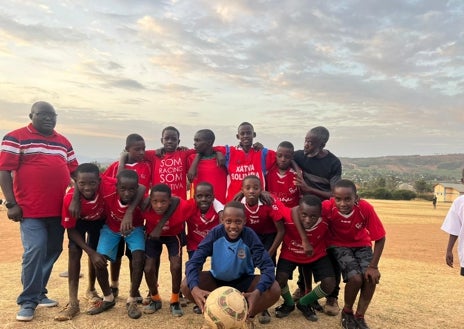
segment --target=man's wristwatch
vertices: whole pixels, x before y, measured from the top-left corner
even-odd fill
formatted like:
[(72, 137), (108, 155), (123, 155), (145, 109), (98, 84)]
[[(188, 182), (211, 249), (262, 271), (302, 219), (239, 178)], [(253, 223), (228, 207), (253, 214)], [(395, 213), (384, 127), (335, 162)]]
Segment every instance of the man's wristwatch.
[(10, 209), (17, 205), (17, 203), (15, 202), (7, 202), (9, 201), (5, 202), (5, 207), (8, 209)]

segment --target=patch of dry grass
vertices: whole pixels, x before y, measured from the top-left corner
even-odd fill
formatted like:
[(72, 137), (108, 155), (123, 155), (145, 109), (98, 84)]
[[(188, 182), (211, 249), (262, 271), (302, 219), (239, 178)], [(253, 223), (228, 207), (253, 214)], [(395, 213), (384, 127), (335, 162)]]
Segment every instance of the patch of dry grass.
[[(450, 269), (444, 262), (444, 254), (448, 237), (439, 229), (450, 204), (439, 204), (435, 211), (430, 202), (412, 201), (393, 201), (371, 200), (384, 223), (387, 230), (387, 243), (380, 265), (382, 278), (366, 317), (371, 328), (407, 328), (448, 328), (457, 329), (463, 327), (464, 307), (461, 296), (464, 289), (464, 278), (460, 276), (458, 268)], [(92, 316), (82, 314), (71, 321), (59, 323), (52, 320), (60, 308), (38, 309), (34, 320), (29, 323), (21, 323), (14, 320), (17, 309), (15, 301), (20, 289), (20, 263), (21, 247), (17, 224), (5, 220), (5, 211), (0, 211), (0, 217), (3, 223), (0, 238), (6, 248), (0, 257), (0, 277), (2, 284), (2, 293), (0, 297), (0, 321), (3, 328), (92, 328), (127, 328), (131, 326), (166, 329), (199, 328), (202, 323), (202, 316), (193, 314), (190, 304), (185, 310), (185, 315), (180, 318), (173, 318), (169, 313), (168, 302), (164, 304), (162, 310), (152, 315), (144, 315), (138, 320), (132, 320), (127, 317), (125, 309), (125, 300), (128, 290), (128, 277), (127, 260), (123, 262), (120, 292), (121, 296), (115, 308), (100, 315)], [(284, 326), (294, 329), (313, 328), (339, 328), (339, 317), (331, 317), (321, 314), (317, 323), (308, 323), (296, 310), (286, 319), (273, 319), (269, 325), (257, 325), (257, 328), (280, 329)], [(67, 281), (57, 275), (67, 267), (66, 252), (56, 264), (49, 285), (49, 296), (58, 299), (63, 306), (67, 302)], [(161, 295), (167, 302), (170, 294), (170, 283), (169, 266), (166, 260), (162, 263), (160, 286)], [(80, 294), (82, 297), (86, 287), (86, 276), (81, 281)], [(81, 298), (81, 310), (85, 310), (85, 300)], [(147, 289), (144, 282), (141, 288), (142, 293)], [(291, 288), (295, 288), (295, 283), (290, 281)]]

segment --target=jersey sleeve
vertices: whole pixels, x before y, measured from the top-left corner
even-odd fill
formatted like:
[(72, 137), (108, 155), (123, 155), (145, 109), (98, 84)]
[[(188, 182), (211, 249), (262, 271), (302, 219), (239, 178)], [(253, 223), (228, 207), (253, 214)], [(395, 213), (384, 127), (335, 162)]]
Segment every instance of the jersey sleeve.
[(367, 219), (366, 227), (369, 232), (370, 237), (372, 241), (376, 241), (380, 239), (385, 237), (386, 232), (380, 219), (374, 209), (372, 205), (362, 200), (360, 202), (360, 208), (364, 217)]
[(273, 167), (276, 162), (276, 152), (273, 150), (269, 150), (268, 148), (266, 156), (266, 170), (268, 171)]
[(447, 233), (452, 235), (459, 236), (461, 233), (462, 227), (464, 220), (464, 197), (458, 197), (452, 204), (447, 214), (441, 227), (442, 230)]
[(103, 176), (111, 177), (115, 178), (116, 177), (119, 166), (119, 162), (114, 162), (100, 175)]

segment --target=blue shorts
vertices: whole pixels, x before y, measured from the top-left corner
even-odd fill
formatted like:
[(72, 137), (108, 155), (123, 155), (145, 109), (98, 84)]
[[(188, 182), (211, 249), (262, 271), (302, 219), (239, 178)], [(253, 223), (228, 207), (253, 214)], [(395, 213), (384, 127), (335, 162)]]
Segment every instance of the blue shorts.
[[(96, 251), (101, 254), (106, 256), (110, 261), (114, 262), (117, 257), (118, 248), (120, 240), (122, 236), (120, 232), (114, 232), (106, 225), (104, 225), (100, 232), (100, 237), (97, 249)], [(144, 231), (143, 227), (135, 227), (130, 234), (124, 237), (125, 240), (130, 251), (133, 252), (138, 250), (145, 251), (145, 238)]]
[(373, 257), (372, 248), (370, 247), (358, 247), (354, 248), (344, 247), (333, 247), (332, 251), (336, 258), (340, 267), (344, 282), (348, 282), (350, 278), (356, 275), (360, 275), (364, 274)]
[(176, 236), (162, 236), (156, 240), (151, 239), (147, 239), (145, 243), (145, 248), (146, 256), (152, 258), (158, 259), (162, 252), (163, 244), (167, 246), (169, 257), (174, 257), (182, 255), (182, 238), (180, 234)]

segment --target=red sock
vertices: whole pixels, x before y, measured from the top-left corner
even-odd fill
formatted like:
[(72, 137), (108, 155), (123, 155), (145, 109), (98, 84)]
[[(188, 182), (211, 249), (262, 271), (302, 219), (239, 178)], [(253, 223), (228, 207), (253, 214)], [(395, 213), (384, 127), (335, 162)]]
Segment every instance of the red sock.
[(343, 310), (343, 312), (349, 314), (353, 314), (353, 310), (350, 308), (344, 307)]
[(360, 318), (364, 318), (364, 315), (362, 314), (360, 314), (357, 312), (356, 311), (355, 318), (362, 319)]

